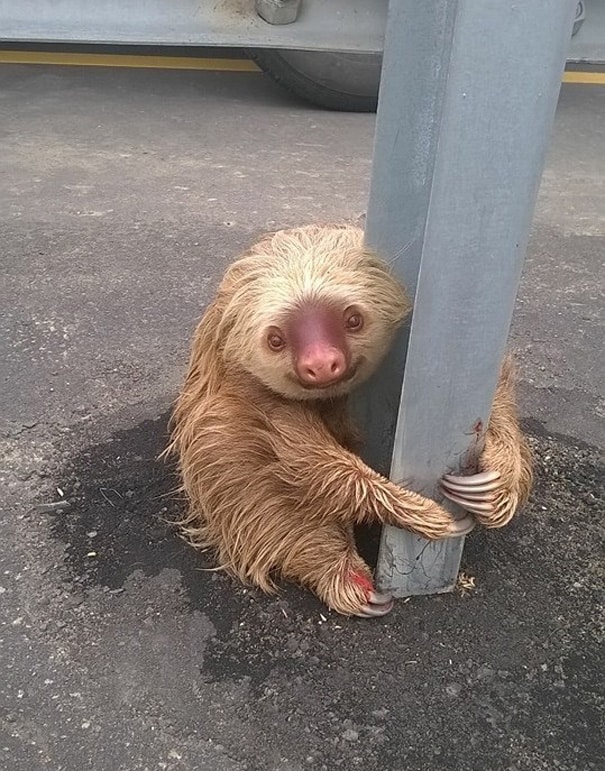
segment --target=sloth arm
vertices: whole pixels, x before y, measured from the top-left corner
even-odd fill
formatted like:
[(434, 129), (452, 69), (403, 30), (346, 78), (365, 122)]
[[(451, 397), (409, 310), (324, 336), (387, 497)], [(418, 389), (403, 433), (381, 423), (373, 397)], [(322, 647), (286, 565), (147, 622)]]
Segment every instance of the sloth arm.
[(309, 515), (322, 520), (338, 520), (351, 523), (376, 521), (404, 528), (431, 539), (464, 534), (473, 527), (470, 518), (457, 521), (436, 502), (419, 494), (396, 485), (369, 467), (357, 456), (340, 445), (319, 417), (303, 405), (288, 403), (271, 410), (270, 420), (272, 428), (270, 437), (277, 460), (276, 469), (285, 484), (294, 491)]

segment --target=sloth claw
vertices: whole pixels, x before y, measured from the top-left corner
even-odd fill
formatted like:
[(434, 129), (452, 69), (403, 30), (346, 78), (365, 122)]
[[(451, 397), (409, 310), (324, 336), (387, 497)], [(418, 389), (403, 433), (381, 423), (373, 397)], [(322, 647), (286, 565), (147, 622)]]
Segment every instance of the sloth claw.
[[(491, 482), (482, 484), (475, 484), (471, 482), (467, 484), (455, 483), (452, 482), (445, 476), (442, 481), (442, 486), (455, 493), (461, 493), (465, 495), (477, 495), (492, 492), (498, 489), (501, 483), (498, 479)], [(467, 478), (472, 479), (472, 477)]]
[[(466, 516), (460, 519), (455, 519), (450, 525), (445, 537), (459, 537), (464, 536), (471, 532), (475, 525), (474, 519), (470, 516)], [(446, 497), (449, 497), (446, 493)]]
[(489, 483), (494, 482), (500, 478), (500, 472), (496, 471), (485, 471), (473, 475), (465, 476), (452, 475), (448, 474), (444, 475), (443, 480), (454, 485), (460, 485), (466, 489)]
[(501, 474), (496, 471), (488, 471), (468, 476), (444, 475), (441, 483), (442, 491), (446, 498), (452, 501), (471, 513), (479, 516), (492, 514), (496, 503), (496, 492), (501, 486)]
[[(394, 602), (391, 595), (383, 594), (376, 592), (370, 592), (369, 602), (361, 607), (356, 615), (365, 618), (371, 618), (384, 616), (390, 612), (394, 606)], [(376, 601), (380, 598), (380, 602)]]
[(492, 498), (486, 499), (471, 499), (449, 493), (446, 489), (442, 492), (446, 498), (457, 504), (469, 512), (478, 515), (491, 513), (494, 509), (494, 502)]
[(444, 488), (444, 490), (452, 495), (462, 498), (470, 502), (476, 502), (480, 503), (485, 502), (493, 502), (497, 499), (497, 495), (492, 492), (482, 493), (472, 492), (462, 492), (454, 490), (450, 487)]
[(393, 596), (391, 594), (376, 592), (378, 591), (372, 591), (368, 599), (371, 604), (378, 605), (382, 605), (390, 603), (393, 599)]

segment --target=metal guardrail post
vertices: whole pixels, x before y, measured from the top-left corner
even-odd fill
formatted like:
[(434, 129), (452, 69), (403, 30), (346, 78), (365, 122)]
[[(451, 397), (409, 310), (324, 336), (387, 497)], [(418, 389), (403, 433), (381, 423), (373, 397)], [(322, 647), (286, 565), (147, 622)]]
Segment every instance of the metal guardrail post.
[[(368, 243), (393, 262), (394, 270), (406, 283), (414, 300), (413, 320), (402, 332), (385, 365), (364, 390), (358, 405), (368, 438), (365, 457), (375, 467), (424, 494), (438, 497), (438, 481), (446, 470), (458, 469), (469, 451), (477, 424), (486, 426), (506, 342), (577, 3), (573, 0), (519, 0), (510, 3), (487, 0), (391, 0), (375, 141), (373, 171), (366, 234)], [(377, 574), (378, 586), (400, 596), (448, 591), (455, 585), (464, 538), (430, 543), (409, 533), (386, 526), (382, 534)]]

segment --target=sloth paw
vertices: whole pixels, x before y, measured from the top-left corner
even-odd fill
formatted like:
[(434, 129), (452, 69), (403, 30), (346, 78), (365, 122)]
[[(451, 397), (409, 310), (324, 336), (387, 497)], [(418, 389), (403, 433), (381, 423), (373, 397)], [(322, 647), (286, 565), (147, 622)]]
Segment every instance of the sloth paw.
[(467, 535), (475, 526), (475, 521), (472, 516), (468, 515), (456, 518), (442, 507), (431, 500), (427, 500), (425, 508), (416, 514), (414, 521), (407, 519), (401, 526), (415, 534), (429, 540), (436, 540), (446, 538), (454, 538)]
[(504, 526), (510, 521), (521, 502), (521, 495), (510, 486), (505, 483), (499, 471), (487, 471), (468, 476), (445, 475), (441, 483), (443, 492), (446, 497), (474, 515), (479, 522), (485, 526), (495, 528)]
[(324, 594), (323, 598), (327, 605), (337, 612), (344, 615), (371, 618), (384, 616), (392, 610), (394, 604), (392, 595), (376, 591), (371, 579), (366, 574), (354, 569), (349, 569), (337, 579), (331, 587)]
[(394, 603), (392, 595), (376, 591), (371, 580), (362, 574), (352, 572), (350, 575), (351, 582), (363, 590), (365, 597), (365, 601), (354, 614), (361, 617), (368, 618), (384, 616), (392, 610)]
[(457, 519), (440, 505), (429, 499), (425, 499), (422, 506), (411, 511), (407, 506), (402, 507), (404, 512), (399, 521), (392, 522), (396, 526), (408, 530), (415, 534), (428, 540), (436, 540), (464, 536), (472, 530), (475, 524), (474, 519), (470, 516), (465, 516)]

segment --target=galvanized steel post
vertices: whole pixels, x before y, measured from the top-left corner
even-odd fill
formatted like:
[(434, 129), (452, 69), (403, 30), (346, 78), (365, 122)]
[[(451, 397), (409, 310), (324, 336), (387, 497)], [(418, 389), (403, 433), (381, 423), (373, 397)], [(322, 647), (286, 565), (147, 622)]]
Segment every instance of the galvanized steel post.
[[(390, 0), (366, 236), (368, 243), (393, 263), (394, 271), (404, 280), (414, 301), (413, 319), (399, 337), (385, 365), (364, 390), (358, 405), (368, 439), (364, 456), (375, 467), (424, 494), (438, 498), (438, 482), (444, 472), (459, 468), (474, 444), (476, 426), (486, 426), (508, 332), (576, 8), (576, 0), (519, 0), (510, 3), (487, 0)], [(464, 539), (450, 539), (433, 543), (388, 526), (382, 533), (377, 575), (379, 588), (392, 590), (396, 596), (442, 592), (454, 588)]]

